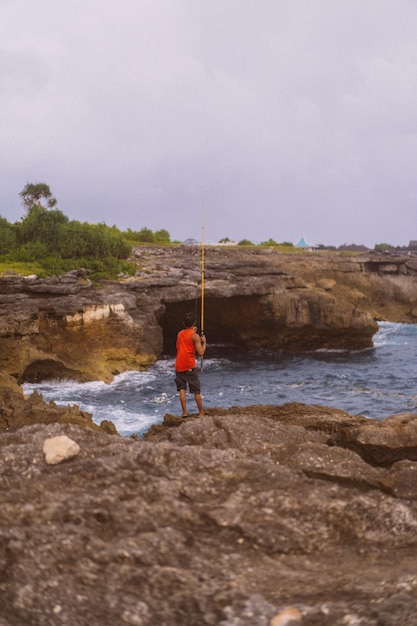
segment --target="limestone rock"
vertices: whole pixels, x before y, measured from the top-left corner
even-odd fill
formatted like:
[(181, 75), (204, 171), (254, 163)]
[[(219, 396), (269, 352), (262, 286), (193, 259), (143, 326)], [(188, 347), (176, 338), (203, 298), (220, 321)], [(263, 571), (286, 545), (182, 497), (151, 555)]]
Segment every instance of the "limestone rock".
[(65, 435), (53, 437), (45, 440), (43, 446), (43, 451), (45, 456), (45, 460), (48, 465), (56, 465), (66, 460), (68, 460), (74, 457), (79, 453), (80, 449), (77, 443)]
[(299, 610), (293, 607), (288, 607), (282, 611), (271, 620), (270, 626), (287, 626), (292, 623), (293, 624), (298, 623), (302, 620), (302, 616)]

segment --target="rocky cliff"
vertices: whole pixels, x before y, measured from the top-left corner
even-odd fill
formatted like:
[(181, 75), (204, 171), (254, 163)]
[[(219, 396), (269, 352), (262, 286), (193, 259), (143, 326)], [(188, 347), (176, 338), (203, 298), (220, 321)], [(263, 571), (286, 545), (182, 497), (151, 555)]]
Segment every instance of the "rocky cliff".
[[(9, 409), (8, 422), (0, 422), (0, 496), (0, 622), (3, 626), (44, 625), (112, 626), (116, 624), (138, 626), (286, 626), (290, 624), (305, 626), (414, 626), (417, 607), (416, 543), (417, 517), (417, 416), (408, 414), (376, 421), (321, 407), (296, 404), (210, 410), (206, 418), (183, 420), (167, 415), (164, 424), (151, 429), (144, 441), (107, 434), (102, 430), (80, 425), (76, 409), (66, 423), (51, 423), (39, 406), (0, 389), (1, 411)], [(26, 410), (27, 426), (15, 427), (21, 411)], [(65, 443), (67, 455), (58, 456)]]
[[(144, 246), (136, 249), (137, 275), (133, 278), (108, 281), (96, 287), (80, 271), (49, 279), (35, 277), (0, 276), (0, 334), (1, 340), (0, 369), (16, 378), (19, 382), (61, 377), (83, 380), (101, 379), (107, 381), (115, 374), (126, 370), (143, 368), (154, 362), (162, 352), (172, 352), (176, 335), (185, 312), (199, 309), (201, 286), (201, 252), (198, 246), (157, 248)], [(207, 247), (205, 258), (205, 329), (209, 342), (288, 351), (308, 351), (318, 349), (358, 349), (370, 347), (380, 319), (413, 323), (417, 321), (417, 258), (413, 256), (307, 253), (279, 254), (274, 249)]]

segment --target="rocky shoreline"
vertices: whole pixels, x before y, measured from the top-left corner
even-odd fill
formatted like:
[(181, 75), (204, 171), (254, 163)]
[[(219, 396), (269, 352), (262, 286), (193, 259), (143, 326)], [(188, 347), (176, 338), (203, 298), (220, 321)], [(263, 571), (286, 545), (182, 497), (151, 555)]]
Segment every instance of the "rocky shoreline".
[[(183, 626), (284, 626), (292, 615), (294, 624), (325, 626), (414, 624), (417, 606), (417, 478), (417, 414), (404, 414), (380, 420), (352, 416), (341, 410), (297, 404), (209, 409), (207, 417), (183, 419), (166, 414), (163, 424), (151, 428), (143, 439), (120, 437), (110, 425), (95, 426), (87, 413), (43, 403), (38, 393), (26, 399), (16, 389), (0, 388), (0, 469), (1, 473), (0, 576), (0, 624), (6, 626), (64, 624), (81, 626), (125, 624), (147, 626), (175, 624)], [(54, 465), (46, 457), (45, 444), (59, 437), (73, 441), (75, 452)]]
[[(341, 410), (296, 404), (208, 409), (206, 418), (165, 416), (163, 424), (151, 427), (142, 439), (121, 437), (110, 420), (95, 425), (92, 416), (75, 406), (62, 408), (35, 393), (26, 398), (18, 382), (55, 377), (109, 381), (117, 372), (148, 367), (172, 341), (183, 313), (193, 308), (199, 287), (198, 248), (141, 248), (136, 251), (137, 277), (93, 286), (82, 272), (51, 278), (0, 276), (0, 338), (0, 470), (1, 474), (0, 545), (0, 626), (93, 625), (286, 626), (289, 622), (306, 626), (413, 626), (417, 608), (417, 414), (402, 414), (379, 420), (353, 416)], [(355, 348), (369, 346), (379, 320), (417, 322), (417, 263), (415, 257), (375, 256), (280, 255), (271, 250), (213, 250), (207, 255), (206, 300), (212, 342), (227, 339), (247, 348), (267, 341), (271, 350), (295, 350), (322, 347)]]
[[(0, 368), (21, 384), (53, 378), (65, 378), (79, 381), (96, 380), (111, 381), (114, 375), (129, 370), (144, 369), (172, 350), (185, 313), (196, 308), (201, 291), (200, 246), (158, 247), (143, 246), (134, 250), (136, 276), (94, 285), (89, 281), (87, 272), (76, 271), (46, 279), (35, 276), (0, 275), (0, 337), (2, 344)], [(205, 275), (205, 331), (211, 344), (226, 343), (246, 349), (258, 348), (295, 353), (323, 349), (363, 349), (371, 346), (378, 320), (417, 323), (417, 257), (407, 255), (299, 253), (283, 254), (272, 249), (211, 247), (206, 252)]]

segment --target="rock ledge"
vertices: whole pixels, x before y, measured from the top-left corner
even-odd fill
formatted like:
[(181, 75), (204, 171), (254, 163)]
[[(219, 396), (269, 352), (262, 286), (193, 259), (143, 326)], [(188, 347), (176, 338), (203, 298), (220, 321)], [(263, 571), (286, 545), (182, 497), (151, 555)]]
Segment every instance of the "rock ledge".
[[(281, 406), (235, 407), (229, 410), (211, 409), (206, 417), (178, 421), (168, 415), (163, 426), (151, 428), (145, 439), (125, 438), (71, 423), (38, 423), (0, 432), (1, 510), (0, 537), (0, 624), (5, 626), (59, 624), (90, 626), (177, 624), (184, 626), (271, 626), (290, 614), (306, 626), (389, 625), (412, 626), (417, 610), (417, 415), (395, 416), (379, 422), (324, 407), (289, 404)], [(47, 465), (43, 452), (45, 439), (66, 436), (79, 446), (79, 454), (56, 465)]]

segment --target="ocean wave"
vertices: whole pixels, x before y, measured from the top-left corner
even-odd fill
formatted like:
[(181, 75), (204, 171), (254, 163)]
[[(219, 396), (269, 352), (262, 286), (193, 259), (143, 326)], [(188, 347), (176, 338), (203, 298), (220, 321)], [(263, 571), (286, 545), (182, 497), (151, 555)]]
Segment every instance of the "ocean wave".
[[(343, 409), (354, 415), (365, 415), (377, 418), (416, 409), (416, 396), (413, 382), (417, 376), (417, 325), (381, 322), (375, 338), (375, 347), (364, 351), (325, 351), (301, 355), (235, 351), (210, 353), (203, 359), (203, 372), (200, 377), (204, 406), (228, 408), (234, 405), (265, 404), (279, 404), (289, 402), (301, 402), (305, 404), (320, 404)], [(41, 384), (24, 384), (24, 390), (27, 394), (35, 390), (41, 393), (45, 400), (53, 400), (59, 405), (77, 404), (81, 409), (92, 413), (96, 423), (109, 418), (121, 434), (142, 434), (153, 424), (161, 423), (166, 412), (180, 415), (181, 409), (175, 383), (174, 358), (165, 356), (146, 371), (129, 371), (116, 376), (110, 384), (100, 382), (76, 383), (72, 381), (47, 381)], [(195, 406), (193, 395), (187, 393), (187, 405), (192, 411)]]

